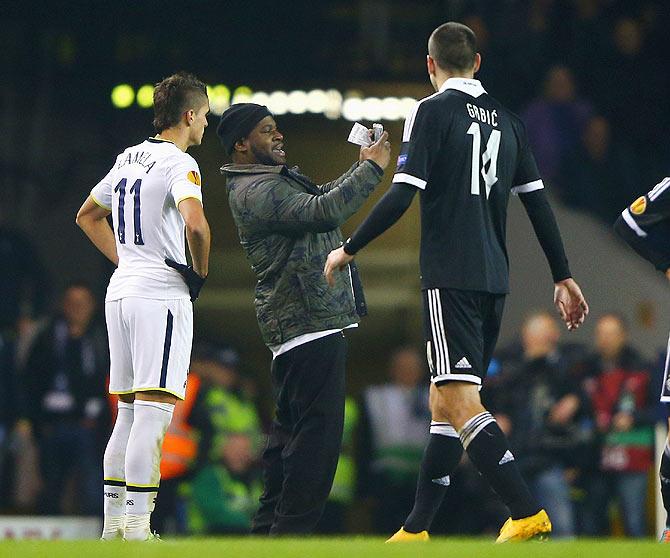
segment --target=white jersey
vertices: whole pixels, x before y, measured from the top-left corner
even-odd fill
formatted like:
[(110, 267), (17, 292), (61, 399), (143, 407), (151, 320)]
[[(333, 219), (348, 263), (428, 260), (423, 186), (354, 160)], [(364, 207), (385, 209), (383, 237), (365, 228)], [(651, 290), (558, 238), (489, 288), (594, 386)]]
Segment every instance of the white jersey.
[(194, 159), (171, 142), (150, 137), (138, 145), (129, 147), (117, 157), (116, 162), (110, 171), (91, 191), (91, 196), (98, 205), (111, 211), (119, 264), (110, 280), (106, 296), (106, 302), (129, 297), (138, 297), (164, 300), (189, 298), (188, 288), (180, 274), (165, 264), (165, 257), (180, 263), (186, 263), (185, 244), (185, 224), (177, 206), (183, 199), (196, 198), (202, 203), (201, 182), (199, 167)]

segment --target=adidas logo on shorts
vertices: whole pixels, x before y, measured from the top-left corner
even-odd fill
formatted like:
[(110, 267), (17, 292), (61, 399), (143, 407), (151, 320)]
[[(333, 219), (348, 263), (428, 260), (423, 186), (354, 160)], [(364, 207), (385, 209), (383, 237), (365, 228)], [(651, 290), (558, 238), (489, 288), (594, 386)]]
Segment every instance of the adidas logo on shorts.
[(447, 487), (450, 485), (450, 479), (449, 475), (446, 475), (446, 476), (432, 480), (433, 483)]
[(499, 465), (503, 465), (514, 460), (515, 459), (511, 451), (507, 450), (499, 462)]
[(466, 357), (464, 357), (456, 363), (455, 368), (459, 369), (472, 368), (471, 364), (469, 362)]

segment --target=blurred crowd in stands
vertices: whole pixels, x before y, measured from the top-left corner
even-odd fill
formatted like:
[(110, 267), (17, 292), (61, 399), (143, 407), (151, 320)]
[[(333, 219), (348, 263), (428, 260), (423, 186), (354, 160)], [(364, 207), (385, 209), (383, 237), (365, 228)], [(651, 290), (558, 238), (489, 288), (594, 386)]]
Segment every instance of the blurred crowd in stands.
[[(552, 313), (540, 310), (527, 315), (515, 344), (500, 349), (491, 364), (482, 397), (510, 438), (517, 459), (533, 491), (552, 517), (556, 537), (608, 535), (614, 530), (636, 538), (648, 534), (653, 487), (654, 426), (666, 417), (658, 402), (663, 361), (647, 362), (628, 341), (626, 319), (614, 312), (597, 314), (594, 338), (588, 347), (562, 343), (560, 326)], [(24, 320), (19, 329), (5, 328), (0, 339), (0, 397), (0, 500), (3, 513), (100, 515), (101, 511), (101, 461), (116, 409), (116, 400), (106, 392), (108, 360), (100, 302), (86, 283), (76, 282), (66, 286), (55, 314), (39, 320)], [(194, 346), (187, 399), (178, 403), (163, 448), (161, 487), (153, 520), (154, 528), (166, 533), (191, 534), (246, 533), (261, 490), (259, 464), (268, 412), (258, 407), (256, 382), (245, 372), (236, 349), (199, 342)], [(333, 488), (319, 531), (323, 533), (370, 532), (388, 534), (401, 525), (412, 504), (416, 480), (430, 422), (425, 356), (414, 346), (394, 349), (387, 364), (388, 380), (347, 399), (344, 441)], [(503, 505), (465, 458), (456, 472), (434, 529), (437, 533), (493, 534), (507, 515)]]
[[(611, 0), (537, 1), (529, 2), (452, 2), (464, 6), (461, 20), (477, 32), (484, 61), (479, 77), (491, 94), (512, 105), (522, 115), (543, 176), (564, 203), (610, 224), (623, 207), (670, 171), (670, 143), (662, 140), (670, 122), (666, 93), (670, 85), (664, 2), (623, 2)], [(654, 425), (666, 418), (658, 403), (662, 362), (646, 362), (628, 341), (626, 320), (615, 312), (595, 314), (595, 337), (587, 347), (562, 343), (561, 330), (552, 313), (537, 311), (527, 317), (513, 346), (500, 348), (492, 363), (482, 396), (511, 441), (526, 479), (551, 516), (556, 536), (605, 535), (614, 529), (635, 537), (647, 534), (653, 474)], [(106, 391), (108, 357), (101, 300), (85, 282), (73, 282), (56, 296), (31, 242), (17, 232), (0, 226), (0, 261), (12, 263), (0, 269), (0, 512), (101, 515), (102, 455), (117, 407)], [(258, 466), (268, 411), (258, 408), (256, 388), (235, 348), (195, 343), (186, 400), (179, 403), (166, 439), (154, 528), (165, 533), (221, 534), (246, 532), (261, 489)], [(344, 442), (333, 489), (320, 529), (323, 533), (370, 531), (389, 535), (401, 525), (411, 506), (430, 419), (424, 354), (414, 347), (399, 347), (388, 360), (388, 382), (371, 386), (347, 400)], [(434, 532), (471, 534), (496, 532), (507, 514), (501, 503), (465, 458), (456, 472)], [(363, 2), (379, 18), (390, 2)]]

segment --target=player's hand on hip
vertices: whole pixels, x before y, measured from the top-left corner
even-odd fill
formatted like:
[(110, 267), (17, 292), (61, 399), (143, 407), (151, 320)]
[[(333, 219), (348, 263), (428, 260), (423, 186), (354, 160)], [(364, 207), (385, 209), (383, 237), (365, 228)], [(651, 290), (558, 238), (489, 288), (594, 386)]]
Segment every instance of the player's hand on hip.
[(370, 160), (374, 162), (383, 169), (387, 167), (390, 161), (390, 143), (388, 140), (388, 132), (384, 131), (379, 140), (367, 147), (362, 147), (360, 151), (360, 160)]
[(555, 283), (554, 298), (554, 304), (562, 319), (569, 330), (575, 330), (583, 323), (585, 318), (589, 312), (589, 308), (584, 296), (578, 284), (571, 278)]
[(192, 302), (196, 301), (203, 286), (206, 280), (206, 276), (203, 277), (196, 272), (191, 265), (182, 264), (168, 258), (165, 258), (165, 264), (176, 270), (183, 278), (189, 290), (190, 298)]
[(334, 275), (335, 271), (341, 271), (352, 261), (354, 257), (346, 253), (342, 247), (338, 248), (338, 249), (331, 251), (327, 258), (323, 272), (330, 287), (335, 286), (335, 279)]

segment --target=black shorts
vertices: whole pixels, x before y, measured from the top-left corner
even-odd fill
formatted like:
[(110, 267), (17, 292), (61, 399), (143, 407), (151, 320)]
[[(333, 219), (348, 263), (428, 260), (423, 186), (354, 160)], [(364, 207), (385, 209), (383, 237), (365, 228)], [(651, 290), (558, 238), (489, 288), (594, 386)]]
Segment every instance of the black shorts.
[(424, 335), (432, 382), (437, 385), (449, 381), (463, 381), (481, 385), (489, 365), (498, 338), (505, 300), (505, 295), (482, 292), (451, 289), (427, 289), (422, 291), (424, 316)]

